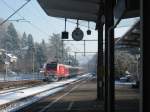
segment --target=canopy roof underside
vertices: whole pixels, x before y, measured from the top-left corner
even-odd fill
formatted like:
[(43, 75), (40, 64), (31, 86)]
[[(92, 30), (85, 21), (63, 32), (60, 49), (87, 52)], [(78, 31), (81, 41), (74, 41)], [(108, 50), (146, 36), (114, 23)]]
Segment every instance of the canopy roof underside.
[(39, 3), (44, 10), (47, 14), (47, 15), (55, 17), (60, 17), (73, 19), (77, 19), (91, 21), (95, 21), (93, 22), (97, 21), (99, 9), (100, 0), (38, 0)]

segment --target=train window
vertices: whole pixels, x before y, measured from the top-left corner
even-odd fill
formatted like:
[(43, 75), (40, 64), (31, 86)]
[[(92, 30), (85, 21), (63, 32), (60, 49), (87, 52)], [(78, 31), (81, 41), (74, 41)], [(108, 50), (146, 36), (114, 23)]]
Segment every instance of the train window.
[(56, 69), (57, 67), (57, 63), (49, 63), (48, 65), (47, 63), (46, 69)]

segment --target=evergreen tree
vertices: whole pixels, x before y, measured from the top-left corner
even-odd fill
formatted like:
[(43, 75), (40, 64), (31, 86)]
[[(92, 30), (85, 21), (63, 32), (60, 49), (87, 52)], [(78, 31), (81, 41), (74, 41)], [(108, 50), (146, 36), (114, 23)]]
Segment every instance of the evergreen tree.
[(27, 51), (25, 55), (25, 59), (24, 57), (25, 61), (26, 71), (30, 72), (30, 74), (33, 70), (34, 58), (35, 51), (33, 38), (31, 34), (29, 34), (27, 38), (28, 39), (27, 43), (28, 47)]
[(33, 38), (31, 34), (28, 35), (28, 39), (27, 43), (30, 50), (33, 49), (34, 45)]
[(1, 44), (2, 48), (8, 51), (12, 51), (13, 45), (12, 46), (11, 36), (9, 36), (6, 34), (4, 38), (1, 40)]
[(40, 44), (36, 43), (35, 46), (36, 50), (35, 48), (35, 70), (38, 71), (40, 67), (41, 68), (43, 65), (47, 60), (46, 56), (44, 52), (43, 46)]
[(4, 54), (0, 54), (0, 64), (5, 64), (5, 58)]
[(67, 49), (65, 49), (65, 44), (62, 44), (62, 42), (60, 34), (53, 34), (50, 39), (50, 54), (51, 52), (50, 56), (53, 57), (54, 57), (55, 60), (61, 63), (64, 61), (64, 57), (66, 57), (67, 51)]
[[(20, 41), (18, 37), (18, 36), (17, 32), (13, 24), (11, 22), (8, 27), (7, 32), (8, 36), (7, 45), (9, 45), (10, 48), (9, 49), (13, 51), (13, 52), (19, 49), (21, 47), (19, 45)], [(10, 44), (11, 44), (11, 45), (10, 46)]]
[(27, 46), (28, 46), (28, 41), (26, 33), (24, 32), (22, 37), (21, 40), (21, 47), (23, 48)]
[(42, 63), (45, 63), (47, 60), (47, 50), (48, 52), (46, 44), (44, 40), (42, 40), (41, 47), (41, 51), (43, 55), (43, 57), (42, 61), (43, 59)]

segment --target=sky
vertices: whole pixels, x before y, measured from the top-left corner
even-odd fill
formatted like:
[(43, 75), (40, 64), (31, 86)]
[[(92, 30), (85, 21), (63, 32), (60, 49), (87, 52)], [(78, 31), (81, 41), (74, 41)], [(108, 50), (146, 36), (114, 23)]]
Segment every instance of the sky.
[[(15, 26), (15, 27), (21, 36), (24, 33), (22, 32), (26, 32), (26, 34), (30, 34), (29, 33), (33, 35), (34, 41), (39, 42), (43, 39), (46, 41), (44, 42), (48, 42), (48, 40), (53, 33), (57, 33), (61, 34), (62, 31), (64, 31), (64, 25), (65, 23), (63, 18), (57, 18), (48, 16), (43, 10), (40, 6), (36, 0), (31, 0), (30, 2), (17, 13), (9, 19)], [(6, 19), (9, 16), (16, 10), (26, 2), (26, 0), (0, 0), (0, 18)], [(79, 21), (79, 27), (83, 30), (84, 34), (84, 40), (92, 39), (96, 39), (97, 40), (97, 31), (95, 31), (95, 26), (96, 24), (92, 22), (90, 22), (90, 27), (92, 31), (92, 35), (86, 35), (87, 27), (83, 27), (88, 25), (88, 22), (86, 21)], [(117, 28), (115, 30), (115, 37), (121, 37), (129, 28), (129, 26), (132, 26), (133, 22), (134, 24), (135, 19), (131, 19), (129, 20), (121, 21)], [(79, 42), (70, 42), (66, 41), (65, 44), (71, 48), (71, 52), (70, 53), (75, 51), (76, 52), (78, 51), (83, 52), (84, 48), (83, 45), (83, 41)], [(92, 52), (96, 52), (97, 50), (97, 41), (90, 41), (92, 42), (86, 42), (86, 51)], [(67, 22), (67, 27), (66, 29), (69, 33), (69, 39), (72, 40), (72, 39), (71, 35), (76, 26), (77, 25), (69, 22)], [(25, 20), (30, 21), (30, 23), (28, 22), (20, 22), (12, 21), (10, 20), (22, 19), (25, 18)], [(69, 21), (76, 22), (76, 20), (75, 20), (71, 20)], [(83, 57), (83, 60), (87, 60), (88, 59)], [(91, 56), (93, 55), (91, 54), (90, 54)], [(85, 26), (80, 26), (83, 25)]]

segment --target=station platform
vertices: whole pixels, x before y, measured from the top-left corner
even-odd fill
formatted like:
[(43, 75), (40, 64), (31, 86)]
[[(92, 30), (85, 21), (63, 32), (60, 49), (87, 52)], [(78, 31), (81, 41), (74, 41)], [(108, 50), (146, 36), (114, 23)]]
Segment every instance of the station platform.
[(139, 110), (140, 105), (138, 104), (140, 104), (139, 100), (140, 102), (140, 94), (139, 89), (132, 88), (132, 85), (116, 85), (115, 88), (115, 112), (139, 112), (140, 108)]
[(44, 99), (27, 107), (23, 109), (18, 111), (19, 112), (103, 112), (103, 102), (97, 101), (96, 96), (97, 98), (96, 83), (96, 79), (92, 79), (88, 80), (71, 85), (62, 91), (51, 96), (47, 97)]
[[(104, 102), (101, 101), (101, 102), (96, 99), (97, 97), (97, 90), (96, 79), (89, 79), (91, 80), (87, 80), (73, 84), (71, 84), (63, 90), (57, 93), (43, 99), (29, 106), (18, 111), (19, 112), (104, 112)], [(138, 112), (139, 108), (139, 91), (136, 89), (132, 89), (130, 86), (126, 85), (119, 85), (115, 86), (115, 112)]]

